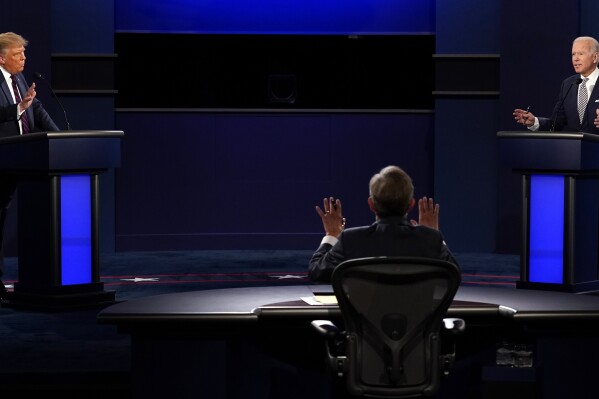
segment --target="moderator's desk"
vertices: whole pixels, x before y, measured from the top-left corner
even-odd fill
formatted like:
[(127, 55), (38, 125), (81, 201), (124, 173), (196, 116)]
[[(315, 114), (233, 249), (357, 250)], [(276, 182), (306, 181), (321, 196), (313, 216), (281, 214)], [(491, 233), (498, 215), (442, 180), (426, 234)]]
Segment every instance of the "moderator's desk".
[[(309, 305), (300, 298), (312, 297), (316, 294), (333, 294), (329, 285), (301, 285), (299, 286), (259, 287), (209, 290), (159, 295), (142, 298), (110, 306), (99, 313), (98, 318), (99, 323), (117, 325), (121, 331), (132, 333), (146, 333), (147, 327), (152, 326), (152, 331), (171, 330), (172, 323), (185, 323), (187, 331), (198, 329), (203, 333), (208, 328), (214, 331), (230, 332), (233, 325), (237, 328), (253, 328), (270, 321), (284, 322), (288, 325), (298, 322), (303, 323), (316, 319), (327, 319), (340, 320), (341, 316), (337, 305)], [(482, 318), (496, 318), (501, 310), (497, 304), (487, 303), (472, 296), (467, 299), (456, 298), (447, 315), (453, 317)]]
[[(307, 305), (300, 298), (314, 296), (315, 292), (330, 292), (330, 286), (303, 285), (298, 286), (238, 288), (167, 294), (142, 298), (113, 305), (101, 311), (98, 316), (98, 323), (117, 325), (120, 331), (131, 335), (133, 393), (135, 398), (171, 397), (248, 398), (331, 398), (330, 384), (324, 362), (324, 342), (310, 329), (310, 320), (329, 319), (340, 323), (340, 312), (335, 305)], [(479, 352), (490, 350), (480, 362), (494, 362), (494, 345), (504, 332), (522, 326), (528, 329), (575, 325), (590, 328), (596, 327), (599, 319), (599, 297), (585, 296), (567, 293), (493, 288), (461, 287), (447, 316), (465, 318), (467, 325), (467, 345), (458, 347), (458, 356), (481, 358)], [(456, 385), (467, 387), (481, 381), (467, 381)]]

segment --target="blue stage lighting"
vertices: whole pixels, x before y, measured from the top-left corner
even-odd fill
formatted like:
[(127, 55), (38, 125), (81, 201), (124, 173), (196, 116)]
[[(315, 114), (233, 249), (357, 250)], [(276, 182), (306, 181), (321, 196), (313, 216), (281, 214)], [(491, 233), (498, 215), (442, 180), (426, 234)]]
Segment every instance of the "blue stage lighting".
[(549, 175), (532, 175), (530, 179), (529, 219), (529, 282), (554, 283), (559, 284), (563, 283), (564, 257), (564, 177)]
[(435, 32), (435, 2), (431, 0), (256, 0), (221, 0), (217, 1), (199, 0), (121, 0), (115, 3), (115, 28), (117, 32), (163, 33), (249, 34), (400, 34), (431, 33)]
[(60, 192), (61, 259), (62, 285), (92, 283), (92, 217), (91, 184), (89, 175), (66, 175), (61, 177)]

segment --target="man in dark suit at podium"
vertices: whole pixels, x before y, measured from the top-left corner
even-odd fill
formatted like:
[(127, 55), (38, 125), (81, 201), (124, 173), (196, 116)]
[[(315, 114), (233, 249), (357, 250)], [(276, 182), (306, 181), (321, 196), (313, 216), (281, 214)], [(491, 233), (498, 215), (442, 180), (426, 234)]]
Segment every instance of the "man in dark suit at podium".
[[(22, 73), (25, 66), (25, 48), (28, 43), (22, 36), (12, 32), (0, 33), (0, 137), (15, 136), (37, 131), (55, 131), (60, 130), (43, 107), (40, 101), (36, 99), (35, 82), (29, 88)], [(6, 215), (17, 185), (16, 177), (0, 173), (0, 278), (3, 273), (3, 234)], [(6, 290), (4, 285), (0, 280), (0, 299), (4, 296)]]
[(446, 260), (458, 265), (456, 260), (445, 243), (438, 224), (439, 205), (434, 203), (432, 199), (424, 197), (418, 201), (419, 221), (408, 220), (408, 213), (416, 203), (413, 197), (413, 184), (409, 175), (399, 167), (391, 165), (384, 168), (371, 178), (369, 186), (370, 195), (368, 199), (369, 208), (375, 214), (376, 222), (370, 225), (345, 229), (345, 220), (342, 215), (341, 200), (332, 198), (324, 198), (323, 209), (316, 207), (316, 211), (321, 218), (326, 235), (310, 260), (308, 271), (309, 278), (314, 282), (330, 283), (332, 272), (337, 265), (346, 260), (365, 257), (380, 256), (414, 256)]
[(536, 117), (529, 110), (515, 109), (513, 115), (516, 122), (522, 124), (532, 131), (569, 131), (599, 134), (599, 129), (594, 122), (597, 116), (596, 111), (599, 106), (599, 89), (595, 88), (599, 73), (597, 67), (599, 60), (599, 42), (591, 37), (583, 36), (575, 39), (572, 46), (572, 63), (576, 74), (565, 79), (562, 84), (558, 100), (556, 104), (551, 118), (543, 117)]

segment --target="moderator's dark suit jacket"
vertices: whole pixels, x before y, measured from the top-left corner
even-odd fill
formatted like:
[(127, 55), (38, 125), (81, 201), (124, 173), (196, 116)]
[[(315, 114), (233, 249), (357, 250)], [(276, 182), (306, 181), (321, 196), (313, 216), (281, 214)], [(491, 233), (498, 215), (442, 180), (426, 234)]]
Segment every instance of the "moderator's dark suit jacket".
[(371, 225), (346, 229), (341, 234), (337, 243), (333, 247), (329, 244), (321, 244), (310, 260), (308, 273), (310, 280), (318, 282), (329, 283), (334, 268), (343, 261), (357, 258), (379, 256), (410, 256), (432, 258), (446, 260), (459, 265), (444, 242), (442, 234), (437, 230), (422, 226), (412, 226), (406, 217), (390, 217), (380, 219)]
[[(578, 86), (576, 82), (581, 76), (577, 74), (569, 77), (562, 82), (559, 97), (554, 109), (552, 116), (555, 116), (555, 131), (568, 131), (583, 132), (595, 134), (599, 134), (599, 129), (594, 126), (593, 121), (596, 116), (596, 110), (599, 106), (599, 90), (596, 84), (589, 96), (585, 114), (582, 123), (579, 122), (578, 107)], [(553, 118), (539, 117), (539, 130), (544, 131), (550, 131), (553, 123)]]
[[(2, 73), (0, 73), (0, 137), (14, 136), (20, 134), (17, 117), (17, 108), (8, 86), (12, 82), (7, 82)], [(58, 131), (59, 129), (44, 108), (39, 100), (34, 99), (31, 106), (25, 111), (31, 128), (31, 132), (40, 131)], [(19, 82), (19, 90), (24, 95), (28, 88), (26, 80), (22, 74), (18, 74)]]

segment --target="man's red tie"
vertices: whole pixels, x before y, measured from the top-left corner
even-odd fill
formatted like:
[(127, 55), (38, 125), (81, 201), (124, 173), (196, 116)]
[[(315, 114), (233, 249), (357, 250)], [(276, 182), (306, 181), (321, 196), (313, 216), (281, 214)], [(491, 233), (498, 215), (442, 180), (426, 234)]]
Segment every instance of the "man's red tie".
[[(19, 91), (17, 87), (17, 79), (15, 75), (11, 75), (13, 91), (14, 91), (15, 99), (15, 103), (18, 104), (22, 101)], [(21, 120), (23, 134), (29, 133), (30, 129), (29, 124), (27, 117), (26, 112), (22, 112), (20, 120)]]

